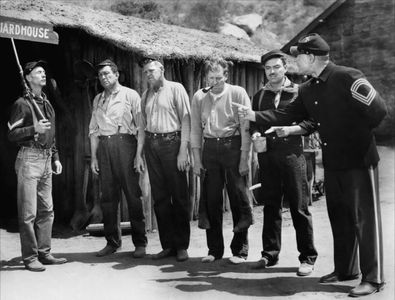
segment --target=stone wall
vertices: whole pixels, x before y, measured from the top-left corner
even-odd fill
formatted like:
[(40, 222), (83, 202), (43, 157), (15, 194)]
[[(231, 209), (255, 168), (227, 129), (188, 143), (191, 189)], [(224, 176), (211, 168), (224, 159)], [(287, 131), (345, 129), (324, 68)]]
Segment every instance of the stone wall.
[(364, 72), (367, 78), (386, 101), (389, 113), (376, 132), (379, 136), (395, 136), (395, 19), (395, 0), (348, 0), (328, 17), (327, 19), (316, 27), (313, 31), (322, 35), (328, 42), (331, 47), (331, 58), (335, 63), (352, 67), (359, 69)]

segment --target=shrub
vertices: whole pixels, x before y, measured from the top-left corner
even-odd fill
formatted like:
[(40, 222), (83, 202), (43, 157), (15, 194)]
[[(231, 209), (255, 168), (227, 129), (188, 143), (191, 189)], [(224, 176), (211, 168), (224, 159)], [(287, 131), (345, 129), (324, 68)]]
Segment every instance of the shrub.
[(160, 12), (160, 8), (158, 4), (152, 1), (144, 2), (139, 2), (130, 1), (126, 2), (121, 2), (117, 4), (111, 5), (111, 10), (118, 13), (129, 16), (134, 16), (146, 19), (153, 20), (159, 20), (161, 16)]

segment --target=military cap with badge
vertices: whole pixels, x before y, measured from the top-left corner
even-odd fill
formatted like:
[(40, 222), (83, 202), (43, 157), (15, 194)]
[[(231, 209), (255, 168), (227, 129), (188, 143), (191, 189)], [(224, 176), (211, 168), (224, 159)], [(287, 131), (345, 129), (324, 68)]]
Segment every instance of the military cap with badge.
[(329, 54), (330, 47), (327, 43), (319, 34), (315, 33), (312, 33), (302, 38), (298, 41), (296, 46), (291, 46), (290, 51), (291, 55), (296, 56), (300, 54), (311, 54), (319, 56), (324, 56)]

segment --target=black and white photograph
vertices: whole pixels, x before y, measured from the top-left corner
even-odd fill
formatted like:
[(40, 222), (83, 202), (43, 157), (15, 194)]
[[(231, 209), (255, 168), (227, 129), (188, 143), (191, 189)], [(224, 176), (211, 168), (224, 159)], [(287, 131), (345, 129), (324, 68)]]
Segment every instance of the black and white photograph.
[(369, 300), (395, 300), (395, 90), (395, 0), (0, 0), (1, 97), (0, 128), (0, 300), (42, 300), (205, 299), (210, 300), (253, 299), (322, 300), (359, 298)]

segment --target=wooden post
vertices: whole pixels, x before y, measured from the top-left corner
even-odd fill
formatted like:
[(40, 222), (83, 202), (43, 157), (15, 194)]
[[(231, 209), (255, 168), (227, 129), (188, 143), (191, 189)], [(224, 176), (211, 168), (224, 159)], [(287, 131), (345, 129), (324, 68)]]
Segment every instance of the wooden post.
[(246, 68), (245, 63), (241, 63), (243, 64), (240, 64), (239, 80), (239, 84), (237, 85), (244, 87), (246, 90)]
[[(196, 196), (196, 190), (198, 187), (196, 184), (196, 177), (193, 172), (193, 167), (192, 169), (193, 163), (192, 150), (189, 145), (189, 151), (191, 163), (190, 165), (191, 167), (188, 172), (189, 193), (190, 205), (191, 209), (190, 210), (190, 217), (192, 221), (197, 212), (193, 209), (197, 206), (195, 204), (200, 200), (194, 196)], [(193, 61), (190, 61), (185, 68), (181, 68), (187, 73), (182, 75), (186, 78), (186, 83), (187, 91), (189, 95), (190, 103), (191, 104), (194, 91), (194, 65)]]

